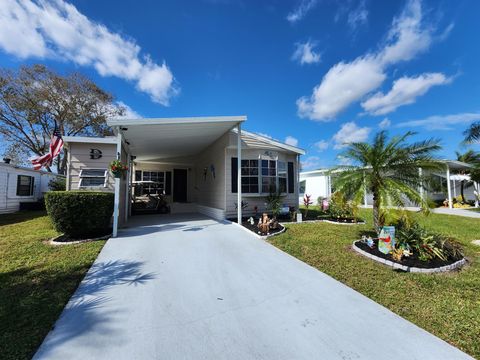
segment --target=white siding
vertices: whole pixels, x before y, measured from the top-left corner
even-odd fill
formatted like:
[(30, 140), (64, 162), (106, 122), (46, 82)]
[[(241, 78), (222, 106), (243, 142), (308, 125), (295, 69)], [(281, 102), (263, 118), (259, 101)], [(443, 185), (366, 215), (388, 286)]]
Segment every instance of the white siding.
[[(226, 183), (225, 168), (225, 149), (228, 144), (229, 134), (226, 133), (196, 157), (195, 172), (195, 201), (200, 205), (223, 210), (225, 209), (225, 187)], [(212, 165), (215, 170), (215, 178), (213, 175), (211, 169)], [(204, 169), (207, 169), (205, 177), (204, 175)]]
[[(69, 157), (70, 161), (69, 161), (67, 174), (68, 178), (68, 190), (79, 190), (79, 174), (82, 169), (103, 169), (108, 170), (109, 163), (116, 158), (116, 144), (84, 143), (69, 143), (68, 146), (70, 152)], [(114, 178), (108, 171), (107, 180), (107, 187), (103, 187), (95, 188), (95, 190), (113, 192), (114, 188)], [(90, 149), (98, 149), (102, 151), (102, 157), (99, 159), (90, 159)]]
[[(226, 153), (225, 162), (226, 186), (225, 185), (226, 201), (226, 217), (237, 217), (237, 212), (235, 205), (237, 202), (237, 193), (232, 193), (231, 178), (232, 171), (231, 166), (231, 157), (237, 157), (237, 153), (236, 149), (229, 148)], [(263, 195), (245, 194), (242, 193), (242, 197), (243, 201), (248, 203), (248, 205), (243, 211), (243, 215), (248, 216), (254, 214), (254, 207), (257, 206), (259, 213), (266, 211), (266, 197), (268, 194)], [(259, 159), (260, 156), (264, 154), (266, 150), (272, 150), (272, 147), (252, 148), (246, 148), (246, 144), (243, 144), (242, 153), (242, 159)], [(275, 150), (278, 156), (278, 161), (293, 162), (294, 164), (294, 189), (296, 189), (298, 185), (296, 182), (297, 167), (296, 160), (296, 154), (283, 150), (283, 152)], [(285, 206), (293, 206), (298, 207), (298, 200), (296, 192), (292, 193), (287, 192), (282, 198), (282, 204)]]
[[(51, 173), (46, 173), (29, 169), (19, 168), (5, 164), (1, 164), (0, 169), (0, 213), (6, 213), (18, 211), (20, 206), (20, 202), (33, 202), (37, 201), (43, 197), (45, 192), (48, 191), (48, 184), (50, 180), (58, 176), (58, 175)], [(34, 177), (34, 186), (33, 195), (29, 196), (17, 196), (17, 181), (18, 175), (24, 175)]]
[(316, 206), (319, 197), (325, 198), (329, 198), (331, 195), (329, 176), (325, 174), (321, 174), (300, 175), (300, 182), (305, 181), (305, 192), (299, 195), (299, 203), (303, 205), (303, 198), (304, 194), (311, 195), (311, 199)]

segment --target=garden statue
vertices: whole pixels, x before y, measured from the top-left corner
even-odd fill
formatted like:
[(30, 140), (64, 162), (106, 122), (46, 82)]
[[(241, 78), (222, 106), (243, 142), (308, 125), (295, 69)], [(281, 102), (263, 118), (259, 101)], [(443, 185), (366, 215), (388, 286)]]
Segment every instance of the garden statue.
[(250, 224), (250, 225), (254, 225), (254, 218), (252, 217), (250, 217), (248, 221)]
[(259, 220), (258, 227), (260, 231), (261, 234), (268, 234), (269, 232), (270, 226), (272, 222), (271, 218), (270, 220), (267, 213), (263, 213), (261, 218)]

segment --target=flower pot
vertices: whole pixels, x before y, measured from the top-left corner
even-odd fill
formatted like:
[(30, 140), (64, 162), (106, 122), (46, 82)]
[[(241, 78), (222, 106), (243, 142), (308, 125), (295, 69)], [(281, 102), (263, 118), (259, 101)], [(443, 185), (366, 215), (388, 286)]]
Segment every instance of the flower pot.
[(113, 176), (116, 178), (122, 178), (123, 176), (123, 172), (119, 171), (115, 171), (115, 172), (112, 171)]

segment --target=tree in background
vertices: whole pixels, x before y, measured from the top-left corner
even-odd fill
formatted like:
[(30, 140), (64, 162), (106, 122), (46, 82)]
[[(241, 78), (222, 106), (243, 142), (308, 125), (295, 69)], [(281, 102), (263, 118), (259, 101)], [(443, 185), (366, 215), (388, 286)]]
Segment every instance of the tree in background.
[(434, 157), (434, 153), (441, 149), (438, 140), (433, 139), (407, 144), (406, 140), (415, 133), (409, 132), (402, 136), (395, 136), (389, 140), (384, 130), (376, 134), (372, 144), (364, 142), (350, 144), (345, 152), (341, 154), (342, 158), (349, 160), (353, 165), (339, 167), (333, 170), (336, 174), (335, 185), (337, 190), (358, 203), (363, 198), (366, 191), (373, 194), (373, 214), (374, 226), (377, 231), (383, 224), (381, 209), (390, 206), (404, 207), (407, 200), (419, 205), (427, 211), (428, 207), (426, 200), (419, 192), (420, 187), (426, 189), (428, 183), (427, 177), (419, 174), (419, 167), (426, 171), (422, 173), (443, 169), (444, 165)]
[[(9, 146), (6, 155), (13, 151), (18, 156), (29, 155), (42, 155), (48, 151), (50, 138), (56, 123), (62, 136), (98, 136), (107, 135), (110, 131), (105, 121), (111, 117), (117, 117), (124, 114), (125, 109), (115, 103), (112, 95), (99, 88), (95, 83), (79, 73), (74, 73), (64, 76), (58, 74), (42, 65), (21, 66), (17, 71), (13, 71), (5, 69), (0, 69), (0, 135)], [(57, 172), (63, 174), (66, 166), (66, 149), (56, 159)]]
[(464, 131), (465, 140), (463, 140), (467, 143), (471, 143), (480, 142), (480, 122), (476, 122), (472, 124), (471, 125), (468, 129)]
[(462, 180), (460, 184), (461, 196), (463, 204), (466, 202), (464, 195), (464, 189), (468, 187), (473, 186), (474, 182), (480, 182), (480, 153), (472, 150), (469, 150), (464, 153), (456, 152), (457, 160), (468, 164), (474, 167), (467, 172), (462, 172), (462, 174), (468, 173), (470, 176), (470, 181), (466, 180)]

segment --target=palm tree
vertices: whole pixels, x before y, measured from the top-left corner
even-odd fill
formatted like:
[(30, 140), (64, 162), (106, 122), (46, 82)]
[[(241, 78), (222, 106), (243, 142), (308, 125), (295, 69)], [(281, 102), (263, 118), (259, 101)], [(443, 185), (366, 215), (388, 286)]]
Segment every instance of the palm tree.
[(389, 140), (386, 132), (382, 131), (376, 134), (372, 144), (366, 143), (350, 143), (348, 148), (341, 156), (355, 165), (343, 166), (332, 171), (336, 173), (335, 185), (338, 191), (342, 192), (356, 202), (360, 202), (365, 193), (369, 191), (373, 194), (373, 219), (376, 230), (381, 226), (380, 213), (381, 208), (387, 205), (391, 205), (403, 207), (407, 199), (419, 205), (424, 209), (428, 209), (426, 201), (419, 193), (420, 188), (426, 189), (427, 178), (420, 174), (419, 168), (428, 171), (444, 169), (444, 165), (432, 155), (441, 148), (438, 140), (433, 139), (407, 144), (406, 140), (415, 133), (408, 132), (402, 136), (395, 136)]
[(480, 153), (472, 150), (468, 150), (468, 151), (464, 153), (456, 152), (457, 160), (475, 166), (468, 172), (470, 175), (470, 181), (462, 180), (460, 184), (461, 196), (463, 202), (465, 203), (464, 188), (473, 185), (473, 181), (478, 181), (480, 174)]
[(466, 130), (464, 132), (465, 139), (464, 142), (469, 143), (480, 141), (480, 122), (475, 122)]

